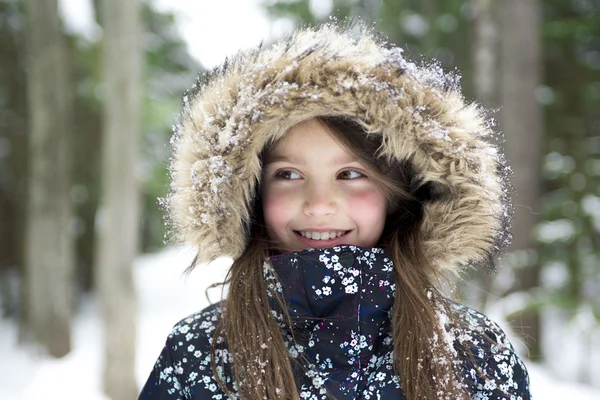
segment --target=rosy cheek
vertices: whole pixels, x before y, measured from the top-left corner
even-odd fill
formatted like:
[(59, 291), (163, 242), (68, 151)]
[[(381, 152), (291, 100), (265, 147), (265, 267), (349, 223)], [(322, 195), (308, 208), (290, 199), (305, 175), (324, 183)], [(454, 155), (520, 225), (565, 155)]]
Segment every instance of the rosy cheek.
[(358, 191), (351, 193), (348, 199), (348, 207), (358, 212), (362, 212), (370, 214), (374, 213), (377, 214), (381, 212), (382, 210), (385, 211), (385, 199), (383, 195), (378, 192), (374, 190), (366, 190), (362, 191)]
[(263, 210), (266, 226), (272, 230), (278, 230), (285, 226), (291, 217), (290, 214), (289, 203), (284, 195), (275, 193), (265, 194), (263, 198)]
[(385, 219), (387, 214), (385, 197), (376, 190), (368, 190), (353, 193), (348, 199), (348, 212), (353, 220), (357, 223), (359, 230), (359, 237), (362, 245), (371, 246), (376, 244), (380, 237), (385, 223)]

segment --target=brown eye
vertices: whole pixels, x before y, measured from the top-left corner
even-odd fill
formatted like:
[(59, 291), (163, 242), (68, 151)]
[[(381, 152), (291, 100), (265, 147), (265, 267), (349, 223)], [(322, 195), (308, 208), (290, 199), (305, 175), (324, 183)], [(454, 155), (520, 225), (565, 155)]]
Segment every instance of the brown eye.
[(289, 170), (282, 170), (277, 172), (275, 176), (278, 178), (286, 180), (295, 180), (300, 178), (300, 176), (297, 172)]
[(346, 171), (341, 171), (338, 175), (338, 179), (347, 180), (351, 180), (360, 178), (365, 177), (365, 175), (355, 170), (344, 170)]

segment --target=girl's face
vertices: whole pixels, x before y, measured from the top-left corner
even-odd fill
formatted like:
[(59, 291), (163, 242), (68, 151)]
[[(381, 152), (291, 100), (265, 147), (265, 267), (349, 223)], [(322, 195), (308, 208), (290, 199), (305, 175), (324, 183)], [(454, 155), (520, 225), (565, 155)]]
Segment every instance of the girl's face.
[(370, 177), (365, 167), (334, 140), (323, 126), (315, 120), (308, 120), (291, 128), (286, 135), (266, 156), (261, 190), (264, 216), (269, 237), (284, 251), (296, 251), (308, 248), (322, 248), (342, 244), (349, 244), (367, 247), (375, 246), (383, 231), (387, 211), (385, 195)]

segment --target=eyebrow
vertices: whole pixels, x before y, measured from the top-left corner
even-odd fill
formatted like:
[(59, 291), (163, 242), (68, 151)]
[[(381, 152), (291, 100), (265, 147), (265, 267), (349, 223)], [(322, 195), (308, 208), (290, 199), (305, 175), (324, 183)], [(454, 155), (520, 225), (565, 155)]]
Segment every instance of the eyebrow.
[[(287, 162), (293, 164), (302, 165), (306, 165), (306, 161), (304, 159), (291, 155), (274, 155), (276, 156), (269, 157), (265, 165), (278, 162)], [(359, 163), (359, 161), (356, 157), (346, 154), (343, 155), (343, 156), (335, 158), (328, 166), (337, 166), (351, 163), (355, 162)]]

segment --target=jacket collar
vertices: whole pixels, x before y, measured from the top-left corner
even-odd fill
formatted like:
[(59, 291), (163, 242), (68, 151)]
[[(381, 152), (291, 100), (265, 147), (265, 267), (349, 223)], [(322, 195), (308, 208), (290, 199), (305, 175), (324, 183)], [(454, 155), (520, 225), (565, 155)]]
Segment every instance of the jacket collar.
[(269, 297), (282, 296), (293, 325), (292, 330), (285, 322), (273, 301), (272, 305), (283, 329), (294, 334), (294, 341), (290, 340), (288, 347), (292, 356), (301, 355), (309, 359), (309, 367), (338, 382), (353, 381), (347, 374), (365, 367), (374, 355), (383, 353), (385, 348), (391, 351), (390, 314), (395, 294), (394, 270), (392, 261), (383, 249), (345, 245), (322, 249), (312, 249), (272, 256), (265, 265), (265, 275)]

